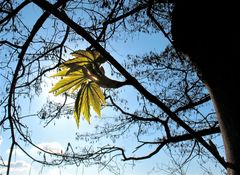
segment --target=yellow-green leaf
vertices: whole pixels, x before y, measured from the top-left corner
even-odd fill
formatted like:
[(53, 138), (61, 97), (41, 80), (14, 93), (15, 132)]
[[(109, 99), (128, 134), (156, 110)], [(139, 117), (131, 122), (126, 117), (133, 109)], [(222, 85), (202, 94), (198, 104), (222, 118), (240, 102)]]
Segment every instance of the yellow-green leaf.
[(76, 67), (76, 65), (81, 66), (91, 63), (95, 60), (97, 59), (97, 58), (93, 52), (94, 51), (88, 51), (78, 50), (80, 51), (76, 51), (71, 54), (74, 58), (67, 61), (62, 64), (61, 67), (73, 67), (74, 64)]
[(81, 114), (90, 124), (90, 110), (91, 106), (98, 116), (101, 116), (101, 106), (106, 104), (105, 98), (99, 84), (95, 83), (97, 82), (99, 83), (98, 77), (105, 73), (100, 70), (99, 66), (106, 61), (100, 54), (99, 52), (90, 50), (91, 51), (87, 51), (79, 50), (71, 54), (74, 58), (65, 62), (60, 65), (61, 70), (51, 77), (61, 77), (62, 79), (55, 84), (49, 92), (53, 92), (58, 95), (67, 91), (70, 90), (71, 93), (79, 89), (75, 102), (74, 109), (74, 117), (77, 125), (79, 128), (80, 118)]
[[(95, 92), (94, 88), (90, 86), (88, 90), (88, 94), (89, 102), (93, 108), (94, 110), (98, 115), (99, 116), (101, 116), (101, 112), (100, 112), (102, 101), (101, 103), (101, 98), (100, 100)], [(93, 84), (92, 82), (91, 84)], [(99, 86), (98, 88), (100, 88)]]
[(84, 75), (83, 73), (79, 72), (80, 73), (75, 72), (75, 74), (70, 75), (65, 78), (61, 79), (60, 81), (55, 84), (49, 92), (49, 93), (54, 92), (56, 92), (55, 95), (56, 96), (64, 92), (65, 92), (70, 89), (73, 89), (72, 92), (76, 90), (77, 89), (76, 86), (79, 87), (80, 87), (81, 84), (88, 81), (88, 80)]
[(105, 59), (101, 56), (99, 52), (90, 50), (89, 51), (79, 50), (77, 51), (76, 51), (70, 54), (74, 57), (74, 58), (67, 61), (63, 63), (60, 67), (73, 67), (74, 65), (77, 66), (75, 65), (81, 66), (89, 64), (92, 64), (94, 62), (99, 62), (100, 64), (105, 62), (107, 60)]
[(81, 87), (82, 84), (80, 83), (78, 84), (77, 84), (73, 87), (71, 89), (70, 93), (72, 93)]
[(87, 51), (83, 50), (80, 50), (73, 52), (70, 54), (76, 58), (82, 58), (84, 57), (86, 59), (90, 62), (94, 61), (95, 60), (100, 56), (100, 53), (96, 51), (90, 50)]
[(65, 68), (59, 71), (55, 74), (51, 75), (51, 77), (56, 77), (61, 76), (59, 77), (68, 76), (78, 76), (83, 77), (84, 75), (83, 71), (82, 70), (72, 71), (70, 70), (72, 69), (67, 69)]
[(78, 128), (79, 128), (80, 118), (79, 104), (80, 100), (81, 93), (82, 91), (81, 90), (83, 87), (83, 85), (79, 91), (78, 90), (77, 96), (75, 101), (74, 110), (74, 117)]
[(64, 76), (65, 76), (68, 71), (68, 69), (63, 69), (59, 71), (55, 74), (51, 75), (51, 77)]
[(106, 105), (105, 97), (104, 96), (102, 91), (100, 87), (97, 83), (92, 82), (91, 85), (92, 91), (95, 91), (93, 92), (97, 95), (95, 95), (96, 97), (94, 98), (99, 98), (101, 100), (101, 104)]
[(86, 87), (86, 89), (83, 93), (83, 97), (82, 102), (81, 111), (83, 115), (83, 116), (88, 122), (90, 125), (90, 102), (89, 98), (87, 94), (88, 93), (88, 89)]
[(74, 117), (78, 128), (79, 128), (80, 122), (80, 121), (79, 118), (80, 120), (78, 113), (77, 115), (76, 111), (74, 111)]
[(101, 116), (101, 111), (100, 113), (101, 105), (105, 104), (105, 101), (104, 96), (101, 89), (100, 88), (95, 82), (90, 82), (86, 84), (83, 84), (77, 95), (77, 97), (75, 103), (75, 108), (74, 106), (75, 111), (74, 112), (74, 116), (78, 126), (79, 126), (79, 120), (81, 113), (85, 119), (90, 123), (90, 106), (92, 106), (94, 110), (98, 115), (99, 116)]
[(86, 88), (87, 88), (86, 84), (83, 84), (80, 89), (77, 95), (77, 97), (75, 101), (74, 112), (74, 117), (76, 121), (77, 125), (78, 126), (79, 126), (80, 116), (82, 113), (84, 117), (87, 121), (91, 122), (90, 121), (90, 112), (87, 111), (90, 111), (89, 106), (86, 100), (87, 96), (86, 95), (87, 91)]

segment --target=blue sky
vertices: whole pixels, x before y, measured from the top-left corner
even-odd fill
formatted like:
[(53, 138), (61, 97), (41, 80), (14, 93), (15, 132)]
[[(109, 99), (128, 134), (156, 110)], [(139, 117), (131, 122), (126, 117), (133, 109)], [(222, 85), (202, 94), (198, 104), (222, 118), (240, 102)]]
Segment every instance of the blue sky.
[[(91, 131), (94, 127), (95, 124), (100, 124), (102, 119), (92, 118), (92, 124), (88, 125), (87, 121), (82, 121), (78, 130), (73, 118), (67, 119), (64, 118), (56, 121), (44, 128), (44, 123), (43, 123), (35, 117), (30, 117), (25, 121), (30, 128), (33, 141), (39, 146), (43, 148), (48, 148), (51, 150), (58, 152), (65, 149), (69, 141), (70, 142), (77, 145), (82, 144), (75, 141), (75, 132), (82, 132)], [(42, 174), (67, 175), (77, 174), (92, 175), (92, 174), (99, 175), (105, 175), (110, 173), (107, 170), (99, 171), (98, 166), (88, 167), (81, 166), (77, 167), (76, 166), (58, 167), (43, 167), (36, 163), (32, 163), (32, 161), (23, 154), (20, 150), (16, 150), (13, 159), (13, 164), (12, 175), (26, 175), (28, 172), (32, 175)], [(113, 46), (117, 53), (109, 49), (113, 56), (120, 61), (129, 53), (136, 54), (142, 51), (142, 54), (148, 51), (153, 51), (160, 52), (166, 45), (166, 41), (161, 34), (155, 34), (150, 36), (141, 34), (136, 39), (131, 39), (127, 42), (116, 42)], [(158, 174), (158, 170), (155, 174), (152, 170), (157, 167), (166, 168), (169, 164), (169, 158), (165, 152), (161, 151), (162, 152), (148, 160), (136, 162), (134, 167), (130, 162), (126, 162), (125, 168), (122, 163), (118, 166), (123, 166), (120, 172), (126, 175), (144, 175), (148, 173), (152, 175)], [(24, 104), (22, 114), (33, 114), (39, 111), (39, 110), (46, 100), (48, 98), (63, 104), (63, 97), (56, 97), (48, 93), (51, 86), (43, 87), (43, 94), (38, 97), (34, 97), (30, 104), (28, 100), (22, 101)], [(1, 136), (2, 138), (0, 148), (0, 153), (6, 160), (9, 152), (9, 134), (1, 131)], [(136, 101), (134, 93), (137, 92), (133, 88), (124, 92), (131, 98), (130, 104), (136, 105)], [(188, 173), (193, 175), (201, 172), (200, 168), (195, 166), (193, 161), (190, 168), (189, 167)], [(37, 157), (36, 151), (32, 146), (28, 145), (25, 149)], [(125, 141), (131, 139), (131, 137), (121, 141), (123, 145), (128, 146), (130, 143)], [(103, 110), (103, 117), (111, 115), (108, 110)], [(49, 76), (49, 81), (58, 81), (56, 80), (52, 80)], [(5, 172), (2, 167), (0, 171)]]
[[(58, 150), (65, 149), (69, 141), (78, 145), (79, 143), (75, 142), (75, 132), (85, 132), (94, 128), (94, 124), (101, 122), (101, 119), (92, 119), (92, 124), (88, 125), (87, 121), (82, 121), (78, 130), (75, 123), (74, 118), (57, 120), (44, 128), (44, 123), (43, 123), (35, 117), (28, 117), (25, 122), (30, 128), (32, 139), (37, 145), (41, 145), (41, 147), (48, 145), (51, 149)], [(77, 167), (62, 168), (54, 167), (42, 167), (36, 163), (32, 163), (30, 159), (25, 156), (18, 148), (14, 152), (11, 174), (15, 175), (24, 175), (29, 172), (33, 175), (41, 173), (44, 174), (62, 174), (66, 175), (71, 174), (82, 174), (78, 172), (84, 172), (84, 175), (98, 174), (100, 175), (110, 173), (107, 171), (102, 171), (98, 172), (98, 167), (84, 168), (83, 166)], [(140, 34), (133, 39), (129, 39), (127, 42), (121, 41), (113, 42), (111, 46), (108, 50), (116, 59), (120, 61), (125, 58), (127, 54), (143, 54), (149, 51), (155, 51), (160, 52), (166, 45), (167, 41), (163, 38), (161, 34), (153, 34), (152, 36)], [(46, 87), (43, 86), (43, 93), (39, 97), (35, 97), (30, 101), (27, 99), (19, 101), (22, 106), (22, 115), (35, 114), (39, 111), (48, 98), (54, 101), (61, 103), (64, 101), (63, 97), (56, 97), (48, 93), (52, 83), (47, 83), (51, 85)], [(1, 131), (0, 153), (6, 162), (9, 151), (10, 136), (8, 132)], [(139, 174), (137, 175), (144, 174), (152, 168), (153, 168), (151, 160), (146, 169), (146, 163), (140, 162), (132, 169), (130, 164), (126, 170), (124, 167), (125, 174)], [(34, 148), (28, 144), (25, 149), (31, 153), (34, 153)], [(134, 98), (134, 90), (132, 89), (127, 92), (129, 97)], [(58, 81), (49, 77), (45, 81)], [(79, 49), (83, 49), (86, 47), (84, 43)], [(4, 168), (0, 168), (0, 172), (4, 173)], [(132, 99), (134, 106), (137, 99)], [(106, 116), (110, 116), (109, 111), (108, 110)], [(102, 117), (106, 115), (103, 112)], [(70, 55), (66, 57), (66, 59), (71, 56)]]
[[(92, 118), (92, 124), (90, 125), (85, 121), (81, 121), (80, 127), (78, 130), (73, 117), (69, 119), (63, 118), (50, 123), (47, 127), (44, 127), (44, 123), (40, 121), (37, 117), (29, 117), (24, 121), (30, 128), (32, 140), (40, 147), (55, 152), (60, 152), (65, 149), (69, 141), (70, 142), (77, 147), (84, 142), (75, 142), (75, 132), (84, 132), (93, 130), (95, 125), (101, 123), (103, 119)], [(81, 165), (78, 167), (74, 166), (58, 167), (44, 167), (32, 161), (18, 149), (15, 149), (12, 164), (11, 175), (24, 175), (28, 174), (35, 175), (41, 174), (56, 175), (99, 175), (106, 175), (110, 174), (108, 170), (99, 171), (99, 166), (87, 167)], [(137, 33), (133, 38), (130, 38), (126, 41), (122, 40), (112, 41), (111, 46), (107, 45), (107, 50), (121, 63), (126, 58), (127, 54), (135, 55), (136, 54), (140, 55), (152, 51), (160, 53), (166, 46), (168, 42), (160, 33), (148, 35), (148, 34)], [(169, 164), (169, 157), (163, 150), (161, 152), (149, 160), (136, 162), (134, 167), (131, 162), (127, 162), (119, 164), (121, 173), (125, 175), (144, 175), (149, 174), (153, 175), (160, 174), (156, 167), (165, 169)], [(19, 104), (22, 104), (22, 115), (35, 114), (39, 111), (48, 98), (59, 103), (63, 103), (63, 97), (55, 97), (51, 94), (48, 93), (52, 83), (47, 83), (49, 86), (43, 86), (43, 92), (40, 96), (36, 96), (30, 101), (27, 99), (21, 99)], [(0, 130), (0, 154), (6, 162), (8, 156), (10, 143), (10, 137), (9, 133), (2, 130)], [(29, 25), (31, 25), (31, 18), (35, 19), (41, 12), (34, 6), (30, 6), (26, 12), (33, 14), (31, 17), (26, 13), (22, 16), (27, 19)], [(130, 98), (130, 108), (137, 105), (136, 100), (135, 90), (131, 88), (124, 92), (128, 99)], [(187, 173), (192, 175), (197, 174), (202, 171), (196, 166), (197, 162), (193, 161)], [(25, 145), (25, 149), (30, 153), (37, 157), (38, 157), (37, 151), (30, 145)], [(129, 146), (129, 140), (132, 139), (130, 135), (129, 138), (126, 138), (119, 141), (124, 146)], [(104, 109), (103, 112), (102, 117), (111, 116), (111, 111)], [(86, 43), (82, 42), (77, 49), (86, 49)], [(49, 77), (45, 78), (47, 82), (56, 81)], [(5, 173), (6, 169), (0, 167), (0, 174)], [(0, 78), (0, 84), (4, 84), (4, 80)], [(66, 59), (70, 57), (70, 55), (66, 55)], [(69, 43), (69, 47), (71, 47), (71, 43)], [(155, 168), (156, 172), (153, 169)]]

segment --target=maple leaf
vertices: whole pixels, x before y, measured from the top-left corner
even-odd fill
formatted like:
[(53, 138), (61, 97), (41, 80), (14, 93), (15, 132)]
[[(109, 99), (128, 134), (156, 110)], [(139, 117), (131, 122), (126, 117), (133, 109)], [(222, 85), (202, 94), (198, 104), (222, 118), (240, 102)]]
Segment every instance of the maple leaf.
[(79, 128), (79, 122), (80, 114), (84, 115), (83, 116), (88, 122), (90, 125), (90, 106), (92, 106), (94, 111), (98, 114), (99, 118), (101, 115), (101, 106), (106, 104), (104, 96), (102, 91), (100, 87), (94, 82), (88, 82), (90, 83), (83, 84), (81, 88), (78, 92), (77, 97), (75, 101), (74, 112), (74, 117), (76, 122)]
[(71, 90), (71, 94), (78, 89), (78, 91), (75, 102), (74, 109), (74, 117), (77, 125), (79, 128), (80, 118), (81, 113), (85, 119), (90, 123), (90, 110), (91, 106), (100, 118), (101, 115), (101, 106), (106, 104), (104, 96), (99, 84), (96, 83), (98, 80), (99, 74), (102, 74), (103, 71), (100, 68), (101, 63), (105, 61), (104, 60), (97, 51), (85, 51), (79, 50), (71, 54), (75, 57), (65, 62), (60, 65), (61, 70), (51, 77), (61, 77), (62, 79), (57, 82), (48, 93), (54, 93), (55, 96)]

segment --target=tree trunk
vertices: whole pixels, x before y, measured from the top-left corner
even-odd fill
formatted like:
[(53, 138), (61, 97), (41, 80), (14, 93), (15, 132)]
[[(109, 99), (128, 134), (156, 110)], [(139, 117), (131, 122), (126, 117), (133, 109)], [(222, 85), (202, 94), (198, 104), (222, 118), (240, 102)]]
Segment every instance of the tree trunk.
[(240, 109), (240, 90), (239, 86), (240, 80), (239, 54), (239, 34), (240, 36), (239, 21), (240, 12), (237, 8), (238, 6), (236, 2), (232, 3), (223, 1), (223, 2), (218, 1), (217, 3), (211, 4), (212, 2), (201, 0), (180, 0), (176, 2), (172, 17), (172, 35), (175, 47), (180, 51), (188, 55), (192, 63), (196, 68), (200, 77), (206, 85), (213, 101), (220, 127), (224, 143), (226, 158), (228, 166), (227, 169), (228, 175), (240, 175), (240, 116), (238, 106)]

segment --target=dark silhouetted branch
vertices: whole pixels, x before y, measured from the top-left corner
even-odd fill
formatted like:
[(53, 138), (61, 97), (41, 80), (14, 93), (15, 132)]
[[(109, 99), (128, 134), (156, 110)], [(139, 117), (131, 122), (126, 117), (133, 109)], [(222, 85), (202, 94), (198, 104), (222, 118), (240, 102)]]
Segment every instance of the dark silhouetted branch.
[(135, 78), (128, 72), (98, 43), (87, 31), (72, 20), (64, 13), (45, 0), (32, 0), (32, 1), (44, 10), (45, 10), (49, 12), (58, 18), (74, 30), (75, 30), (75, 32), (81, 36), (91, 44), (94, 48), (100, 52), (102, 56), (106, 58), (126, 79), (129, 83), (139, 91), (142, 95), (146, 97), (150, 102), (155, 104), (162, 110), (174, 121), (188, 132), (210, 152), (221, 164), (224, 168), (228, 167), (224, 159), (216, 153), (206, 141), (197, 133), (173, 112), (162, 102), (155, 96), (152, 94), (138, 82), (139, 81)]

